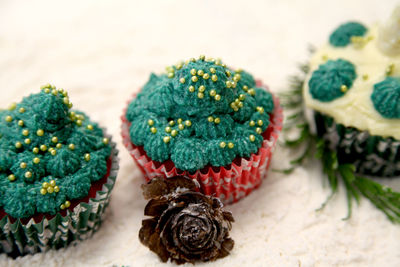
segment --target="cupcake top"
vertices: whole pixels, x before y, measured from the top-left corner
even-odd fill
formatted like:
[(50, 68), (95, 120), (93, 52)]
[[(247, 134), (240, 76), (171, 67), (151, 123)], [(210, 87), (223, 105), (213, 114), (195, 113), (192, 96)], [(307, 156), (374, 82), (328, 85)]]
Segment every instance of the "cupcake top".
[(126, 115), (127, 119), (132, 123), (130, 127), (130, 136), (133, 143), (138, 146), (142, 146), (152, 160), (161, 162), (171, 159), (178, 169), (192, 171), (198, 170), (209, 164), (213, 166), (225, 166), (231, 163), (236, 156), (247, 157), (258, 151), (263, 141), (262, 133), (267, 129), (270, 121), (269, 115), (274, 107), (272, 95), (263, 88), (257, 86), (253, 77), (247, 72), (240, 70), (233, 70), (229, 68), (219, 60), (208, 59), (201, 55), (199, 59), (192, 59), (166, 68), (167, 72), (161, 75), (151, 74), (150, 79), (129, 105)]
[(373, 25), (369, 27), (357, 22), (348, 22), (341, 25), (329, 35), (329, 43), (317, 50), (310, 61), (310, 72), (307, 76), (303, 92), (306, 105), (311, 108), (330, 116), (337, 122), (349, 127), (354, 127), (359, 130), (366, 131), (373, 135), (400, 139), (400, 89), (400, 7), (398, 7), (385, 25)]
[(0, 207), (8, 214), (15, 218), (24, 218), (40, 213), (55, 214), (71, 205), (71, 200), (87, 197), (92, 182), (99, 180), (107, 173), (107, 160), (111, 153), (111, 148), (108, 138), (104, 137), (103, 131), (82, 112), (70, 110), (72, 106), (69, 100), (67, 92), (62, 89), (58, 90), (53, 86), (47, 85), (42, 87), (41, 92), (24, 98), (19, 104), (14, 103), (6, 110), (0, 110)]

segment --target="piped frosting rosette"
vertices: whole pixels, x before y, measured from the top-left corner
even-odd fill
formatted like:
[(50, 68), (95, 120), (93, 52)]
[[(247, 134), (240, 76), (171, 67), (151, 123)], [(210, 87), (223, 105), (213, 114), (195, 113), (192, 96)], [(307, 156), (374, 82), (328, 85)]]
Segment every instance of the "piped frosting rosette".
[(147, 181), (157, 176), (170, 177), (178, 175), (185, 175), (200, 182), (202, 193), (218, 196), (225, 204), (235, 202), (247, 195), (261, 184), (261, 179), (265, 177), (282, 124), (283, 117), (279, 102), (260, 81), (256, 83), (250, 74), (241, 70), (234, 71), (218, 60), (207, 59), (200, 57), (167, 68), (167, 73), (158, 76), (154, 74), (138, 94), (130, 101), (122, 116), (122, 132), (123, 142), (143, 173)]
[(110, 193), (114, 185), (119, 167), (116, 146), (102, 128), (92, 121), (82, 112), (72, 111), (67, 92), (48, 85), (42, 88), (42, 92), (25, 97), (20, 103), (11, 105), (8, 110), (0, 110), (0, 151), (0, 252), (15, 256), (61, 248), (88, 238), (100, 227), (104, 212), (109, 203)]

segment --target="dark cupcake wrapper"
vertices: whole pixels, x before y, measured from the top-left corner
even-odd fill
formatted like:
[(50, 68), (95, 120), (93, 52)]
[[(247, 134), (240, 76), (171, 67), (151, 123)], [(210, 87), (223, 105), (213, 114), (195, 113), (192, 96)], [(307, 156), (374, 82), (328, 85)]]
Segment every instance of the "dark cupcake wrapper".
[(334, 119), (318, 112), (314, 112), (314, 117), (318, 136), (322, 137), (328, 142), (331, 149), (337, 151), (339, 163), (350, 163), (355, 165), (357, 174), (379, 177), (391, 177), (400, 176), (400, 141), (390, 137), (386, 138), (370, 135), (368, 131), (361, 131), (352, 127), (347, 127), (334, 121)]
[[(12, 256), (16, 256), (46, 251), (50, 249), (59, 249), (89, 238), (100, 228), (104, 213), (109, 203), (111, 192), (115, 183), (119, 167), (118, 150), (115, 142), (110, 142), (112, 149), (110, 157), (111, 164), (106, 182), (102, 185), (101, 189), (97, 191), (95, 198), (89, 198), (88, 202), (80, 202), (74, 208), (66, 210), (64, 213), (60, 212), (53, 216), (44, 216), (38, 223), (34, 218), (30, 218), (27, 222), (23, 219), (14, 219), (6, 214), (0, 221), (0, 253), (6, 253)], [(110, 140), (112, 136), (107, 136)]]

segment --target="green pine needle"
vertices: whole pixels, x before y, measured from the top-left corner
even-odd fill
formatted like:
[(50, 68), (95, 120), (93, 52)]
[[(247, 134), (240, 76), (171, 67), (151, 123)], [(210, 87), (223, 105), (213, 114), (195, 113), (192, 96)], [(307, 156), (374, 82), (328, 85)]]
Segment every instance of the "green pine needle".
[(329, 149), (323, 139), (312, 134), (304, 113), (304, 103), (302, 94), (302, 90), (304, 85), (305, 75), (309, 70), (308, 65), (300, 65), (300, 70), (304, 73), (300, 76), (290, 78), (290, 90), (280, 95), (282, 105), (285, 110), (290, 113), (286, 118), (284, 127), (284, 131), (291, 131), (296, 130), (298, 134), (297, 138), (290, 139), (286, 138), (284, 145), (290, 148), (299, 149), (303, 149), (300, 156), (290, 161), (291, 167), (284, 170), (274, 170), (282, 173), (289, 174), (294, 171), (296, 167), (302, 165), (312, 154), (322, 162), (323, 171), (326, 175), (331, 191), (325, 202), (317, 210), (322, 210), (338, 191), (338, 185), (341, 180), (345, 188), (348, 210), (347, 216), (342, 219), (346, 220), (350, 218), (352, 213), (353, 201), (359, 204), (362, 196), (368, 199), (373, 205), (384, 213), (391, 222), (396, 223), (400, 223), (400, 193), (392, 190), (392, 189), (370, 179), (355, 175), (355, 166), (351, 164), (339, 164), (336, 152)]

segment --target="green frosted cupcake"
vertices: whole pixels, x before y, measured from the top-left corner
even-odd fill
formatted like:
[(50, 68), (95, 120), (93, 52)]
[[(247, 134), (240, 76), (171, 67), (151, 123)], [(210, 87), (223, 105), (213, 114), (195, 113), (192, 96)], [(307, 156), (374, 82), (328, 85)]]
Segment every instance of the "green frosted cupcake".
[(0, 225), (1, 233), (0, 252), (17, 255), (47, 250), (46, 249), (64, 247), (71, 243), (91, 236), (99, 227), (104, 210), (108, 204), (110, 192), (114, 184), (118, 167), (115, 145), (100, 127), (81, 112), (71, 110), (72, 105), (69, 100), (67, 92), (57, 89), (53, 86), (48, 85), (43, 87), (40, 93), (30, 95), (17, 104), (11, 104), (8, 110), (0, 110)]
[(199, 181), (205, 194), (213, 194), (219, 197), (226, 203), (237, 201), (258, 187), (268, 167), (278, 134), (281, 128), (282, 116), (278, 101), (261, 82), (256, 82), (252, 75), (245, 71), (231, 69), (219, 60), (209, 59), (202, 56), (166, 68), (167, 72), (159, 75), (151, 74), (150, 79), (131, 102), (122, 118), (123, 122), (122, 132), (124, 143), (148, 180), (157, 176), (170, 177), (183, 174)]

